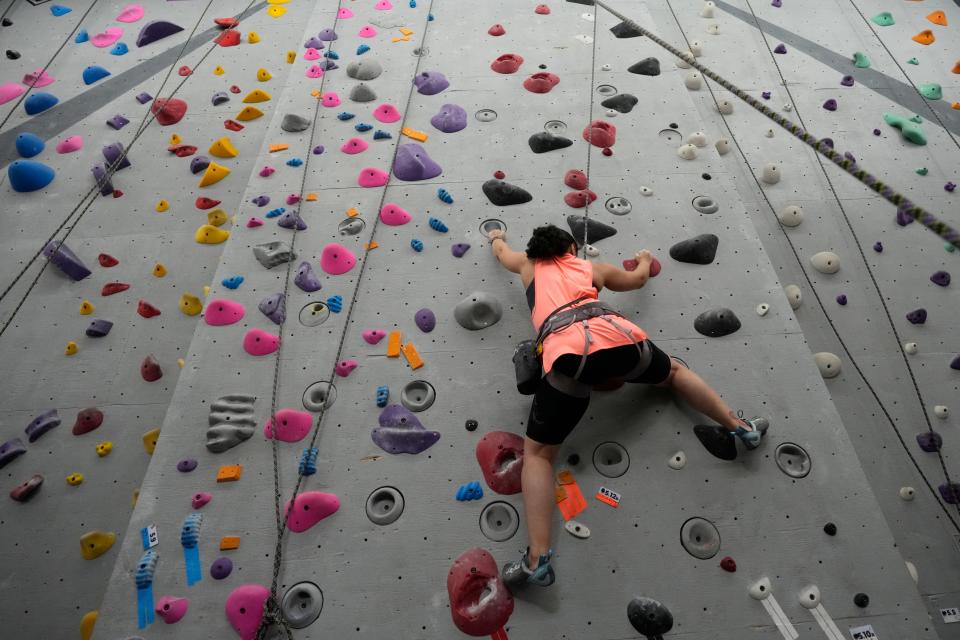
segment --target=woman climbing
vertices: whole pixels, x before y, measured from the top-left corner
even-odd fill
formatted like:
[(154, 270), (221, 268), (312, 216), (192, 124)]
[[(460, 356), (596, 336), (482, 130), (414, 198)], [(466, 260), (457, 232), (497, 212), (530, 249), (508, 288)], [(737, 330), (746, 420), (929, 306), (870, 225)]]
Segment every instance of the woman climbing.
[(643, 330), (596, 299), (604, 287), (618, 293), (642, 288), (650, 277), (651, 253), (645, 250), (636, 254), (637, 268), (630, 272), (602, 262), (591, 262), (577, 257), (577, 243), (571, 234), (555, 226), (536, 227), (524, 253), (510, 248), (501, 229), (489, 233), (493, 254), (506, 269), (520, 275), (542, 349), (542, 376), (537, 384), (526, 430), (522, 483), (529, 547), (519, 560), (503, 566), (503, 578), (511, 587), (529, 583), (548, 587), (556, 578), (551, 564), (550, 533), (555, 500), (553, 464), (561, 445), (587, 410), (592, 386), (616, 381), (648, 384), (671, 389), (692, 407), (716, 421), (738, 437), (748, 449), (757, 449), (769, 423), (763, 418), (741, 419), (702, 378), (652, 344)]

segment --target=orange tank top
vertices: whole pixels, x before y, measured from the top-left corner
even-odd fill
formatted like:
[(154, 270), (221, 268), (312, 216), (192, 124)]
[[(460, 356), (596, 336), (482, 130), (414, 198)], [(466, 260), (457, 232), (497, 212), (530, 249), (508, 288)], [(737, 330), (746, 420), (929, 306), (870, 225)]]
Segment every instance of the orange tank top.
[[(531, 284), (533, 294), (531, 303), (533, 328), (538, 331), (548, 315), (561, 306), (581, 297), (589, 298), (583, 302), (598, 299), (598, 292), (593, 283), (593, 266), (591, 262), (567, 254), (557, 258), (534, 261), (534, 280)], [(556, 359), (565, 354), (583, 355), (585, 334), (582, 322), (574, 324), (547, 337), (543, 343), (542, 364), (545, 373), (550, 371)], [(605, 349), (630, 344), (630, 340), (614, 326), (602, 318), (592, 318), (588, 320), (591, 339), (588, 354)], [(614, 321), (632, 334), (637, 342), (648, 339), (646, 333), (639, 327), (623, 318), (615, 317)]]

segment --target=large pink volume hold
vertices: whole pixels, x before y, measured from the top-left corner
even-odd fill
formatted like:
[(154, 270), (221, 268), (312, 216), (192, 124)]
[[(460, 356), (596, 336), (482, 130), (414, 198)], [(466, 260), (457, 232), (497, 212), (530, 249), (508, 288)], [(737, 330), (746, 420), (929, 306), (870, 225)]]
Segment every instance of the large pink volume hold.
[(354, 254), (344, 246), (337, 243), (330, 243), (324, 247), (321, 255), (320, 262), (321, 267), (327, 274), (334, 275), (341, 275), (351, 270), (356, 264), (357, 260)]
[(290, 530), (299, 533), (306, 531), (323, 519), (338, 511), (341, 503), (336, 495), (317, 491), (299, 493), (291, 509), (291, 502), (287, 501), (284, 511), (289, 510), (287, 525)]
[(286, 442), (298, 442), (309, 434), (312, 424), (312, 415), (308, 412), (289, 409), (281, 409), (276, 414), (276, 420), (279, 425), (274, 432), (274, 420), (268, 420), (264, 428), (265, 438), (272, 439), (276, 432), (276, 439)]
[(235, 589), (228, 597), (225, 604), (225, 610), (229, 623), (240, 636), (241, 640), (254, 640), (262, 619), (264, 604), (269, 596), (269, 590), (265, 587), (255, 584), (246, 584)]

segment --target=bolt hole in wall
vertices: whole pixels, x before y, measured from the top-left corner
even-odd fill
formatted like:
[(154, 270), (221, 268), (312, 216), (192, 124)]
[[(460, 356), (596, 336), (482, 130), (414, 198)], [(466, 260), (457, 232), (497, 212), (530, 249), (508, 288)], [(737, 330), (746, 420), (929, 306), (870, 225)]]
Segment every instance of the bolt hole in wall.
[(501, 501), (497, 501), (489, 504), (482, 510), (479, 522), (481, 532), (489, 539), (496, 542), (503, 542), (513, 537), (519, 528), (519, 516), (517, 511), (511, 504)]
[(774, 454), (775, 462), (782, 472), (791, 477), (796, 478), (802, 478), (808, 475), (812, 466), (812, 461), (809, 455), (804, 448), (796, 444), (787, 442), (780, 444), (776, 449)]
[(630, 464), (630, 458), (626, 449), (620, 444), (613, 442), (604, 442), (597, 446), (593, 454), (593, 463), (596, 470), (602, 475), (609, 478), (616, 478), (624, 475), (629, 468)]
[(715, 556), (719, 551), (721, 540), (719, 532), (713, 523), (703, 518), (693, 516), (682, 524), (680, 535), (683, 548), (692, 556), (699, 559), (709, 559)]
[(401, 516), (405, 505), (404, 497), (400, 491), (393, 487), (386, 486), (375, 489), (368, 497), (365, 508), (368, 519), (376, 525), (385, 526), (393, 523)]
[(334, 404), (337, 396), (336, 388), (330, 381), (319, 381), (308, 386), (304, 393), (302, 401), (303, 405), (308, 411), (317, 412), (330, 407)]

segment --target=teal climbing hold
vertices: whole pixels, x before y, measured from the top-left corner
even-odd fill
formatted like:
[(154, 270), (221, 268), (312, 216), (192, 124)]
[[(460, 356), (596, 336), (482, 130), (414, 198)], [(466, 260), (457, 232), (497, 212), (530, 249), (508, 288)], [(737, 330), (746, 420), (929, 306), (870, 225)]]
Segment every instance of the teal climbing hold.
[(950, 253), (956, 252), (956, 248), (952, 243), (948, 242), (946, 243), (945, 244), (945, 250)]
[(86, 85), (90, 85), (112, 74), (106, 69), (98, 65), (92, 65), (85, 68), (82, 74), (83, 80)]
[(42, 138), (32, 133), (27, 132), (18, 135), (15, 141), (15, 147), (19, 155), (24, 158), (30, 158), (40, 154), (44, 150), (45, 144)]
[(71, 8), (63, 5), (52, 5), (50, 8), (51, 14), (57, 17), (60, 17), (67, 14), (73, 10)]
[(334, 60), (338, 60), (340, 59), (339, 54), (338, 54), (334, 51), (328, 51), (323, 54), (326, 58)]
[(915, 173), (921, 176), (927, 176), (929, 171), (926, 167), (916, 168)]
[(81, 29), (75, 37), (74, 42), (80, 44), (89, 41), (89, 37), (88, 33), (85, 29)]
[(14, 191), (21, 192), (32, 192), (43, 188), (53, 181), (55, 174), (54, 170), (45, 164), (31, 160), (16, 160), (8, 166), (8, 176), (10, 184)]
[(43, 92), (35, 92), (28, 97), (24, 102), (24, 109), (28, 115), (34, 115), (45, 111), (58, 103), (60, 100), (51, 94)]
[(891, 26), (895, 24), (895, 20), (890, 12), (882, 12), (870, 18), (874, 23), (880, 26), (886, 27), (887, 26)]
[(919, 65), (919, 60), (915, 57), (913, 57), (908, 60), (907, 61), (908, 64), (915, 65)]
[(894, 114), (884, 112), (883, 117), (886, 123), (901, 131), (902, 137), (912, 143), (919, 145), (927, 145), (927, 140), (920, 123), (922, 122), (919, 116), (915, 116), (908, 118)]
[(919, 91), (923, 97), (929, 100), (940, 100), (943, 96), (941, 84), (933, 83), (924, 83), (919, 86)]
[(446, 190), (441, 187), (438, 191), (438, 198), (443, 202), (448, 204), (452, 204), (454, 200), (451, 194)]
[(855, 52), (854, 54), (853, 61), (854, 65), (859, 68), (868, 68), (871, 66), (871, 62), (866, 54), (861, 52)]

